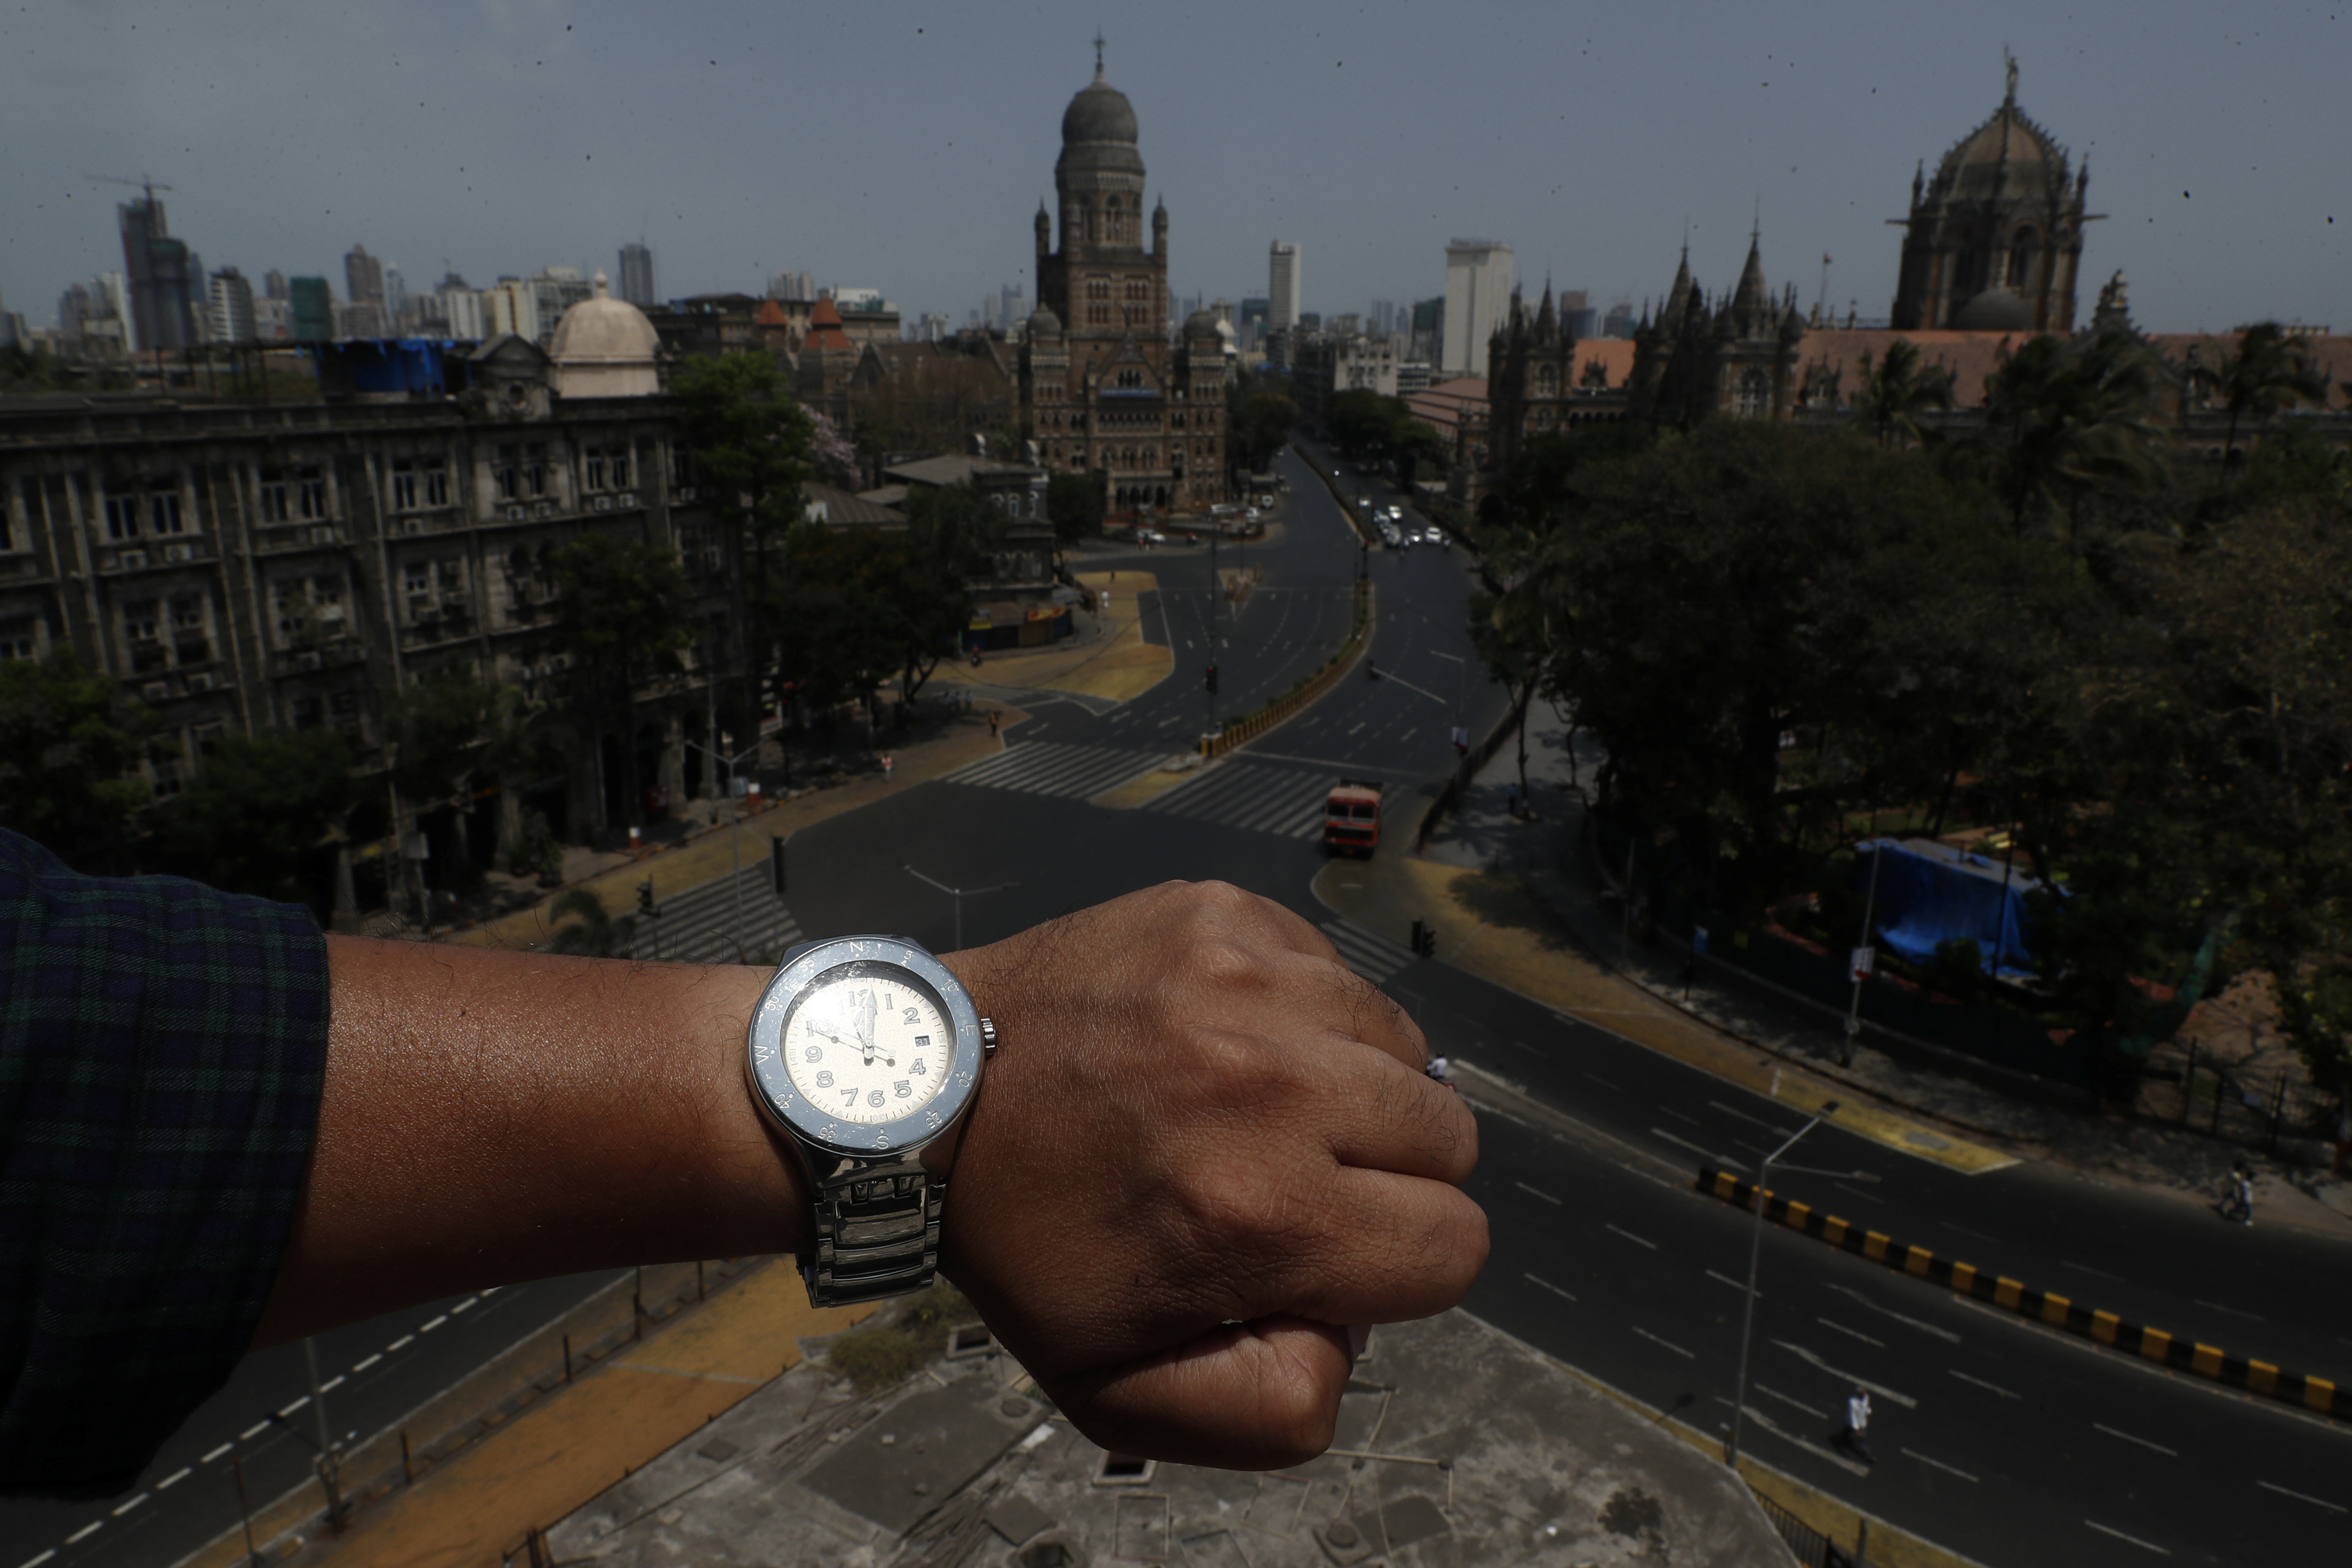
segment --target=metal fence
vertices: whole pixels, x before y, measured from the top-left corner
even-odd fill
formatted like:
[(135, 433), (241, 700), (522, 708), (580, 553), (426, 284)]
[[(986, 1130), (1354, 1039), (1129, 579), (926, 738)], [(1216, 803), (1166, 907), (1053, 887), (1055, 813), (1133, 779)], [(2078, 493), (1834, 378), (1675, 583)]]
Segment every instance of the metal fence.
[[(2283, 1068), (2258, 1075), (2234, 1070), (2231, 1065), (2203, 1056), (2192, 1042), (2179, 1079), (2170, 1084), (2171, 1116), (2177, 1124), (2276, 1154), (2283, 1140), (2332, 1141), (2336, 1138), (2340, 1114), (2337, 1095), (2299, 1081)], [(2154, 1094), (2144, 1094), (2143, 1105), (2156, 1112)]]
[(1858, 1539), (1851, 1552), (1759, 1492), (1750, 1494), (1779, 1533), (1801, 1568), (1866, 1568), (1867, 1521), (1858, 1523)]

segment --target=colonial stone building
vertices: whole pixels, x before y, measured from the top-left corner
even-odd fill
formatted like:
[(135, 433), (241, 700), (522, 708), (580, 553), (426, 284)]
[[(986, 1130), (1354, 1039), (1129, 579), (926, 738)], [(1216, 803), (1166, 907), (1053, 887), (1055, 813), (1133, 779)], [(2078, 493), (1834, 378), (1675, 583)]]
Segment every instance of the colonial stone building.
[(1515, 294), (1505, 324), (1491, 337), (1487, 357), (1486, 396), (1495, 444), (1493, 458), (1498, 467), (1507, 469), (1527, 441), (1556, 430), (1622, 418), (1626, 411), (1621, 375), (1613, 386), (1607, 361), (1598, 351), (1616, 346), (1588, 342), (1582, 344), (1555, 306), (1549, 282), (1532, 318)]
[(2017, 66), (2010, 61), (2005, 99), (1995, 113), (1946, 153), (1932, 181), (1916, 172), (1891, 321), (1895, 330), (2072, 331), (2074, 324), (2077, 277), (2086, 215), (2087, 163), (2072, 169), (2067, 152), (2017, 106)]
[(1135, 113), (1127, 98), (1105, 81), (1098, 60), (1096, 79), (1074, 97), (1062, 120), (1063, 148), (1055, 171), (1061, 244), (1055, 248), (1055, 216), (1041, 204), (1034, 219), (1039, 306), (1029, 320), (1019, 363), (1019, 395), (1024, 432), (1048, 470), (1096, 474), (1113, 508), (1191, 510), (1225, 499), (1224, 353), (1214, 316), (1195, 311), (1171, 343), (1168, 305), (1169, 219), (1163, 205), (1152, 208), (1146, 248), (1145, 180)]

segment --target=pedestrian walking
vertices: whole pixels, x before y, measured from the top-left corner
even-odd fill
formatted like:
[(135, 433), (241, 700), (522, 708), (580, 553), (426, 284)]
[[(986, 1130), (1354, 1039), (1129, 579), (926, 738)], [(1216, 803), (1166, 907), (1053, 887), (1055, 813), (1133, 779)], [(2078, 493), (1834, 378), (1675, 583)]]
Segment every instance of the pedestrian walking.
[(884, 754), (880, 760), (885, 775), (886, 784), (889, 783), (895, 762), (894, 756), (890, 754)]
[(1870, 1398), (1866, 1390), (1856, 1387), (1846, 1403), (1846, 1426), (1841, 1436), (1841, 1443), (1867, 1463), (1874, 1464), (1874, 1455), (1870, 1447), (1868, 1431), (1872, 1410)]
[(988, 711), (988, 718), (990, 731), (992, 739), (998, 738), (1000, 731), (1000, 718), (998, 710), (992, 709)]
[(1449, 1077), (1450, 1066), (1448, 1058), (1441, 1055), (1433, 1057), (1426, 1065), (1424, 1069), (1428, 1077), (1436, 1081), (1453, 1087)]
[(2251, 1227), (2252, 1197), (2252, 1172), (2242, 1159), (2234, 1163), (2231, 1174), (2231, 1190), (2223, 1205), (2223, 1217)]

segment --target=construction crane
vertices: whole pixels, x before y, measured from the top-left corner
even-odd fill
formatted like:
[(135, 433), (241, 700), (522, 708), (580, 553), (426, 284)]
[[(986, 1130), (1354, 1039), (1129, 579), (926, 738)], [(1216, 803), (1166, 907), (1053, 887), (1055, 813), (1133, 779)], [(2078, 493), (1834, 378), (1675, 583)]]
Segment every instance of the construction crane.
[(133, 178), (84, 174), (84, 178), (92, 182), (128, 185), (143, 190), (150, 206), (152, 207), (154, 194), (158, 191), (173, 191), (173, 185), (153, 182), (151, 177), (144, 176)]

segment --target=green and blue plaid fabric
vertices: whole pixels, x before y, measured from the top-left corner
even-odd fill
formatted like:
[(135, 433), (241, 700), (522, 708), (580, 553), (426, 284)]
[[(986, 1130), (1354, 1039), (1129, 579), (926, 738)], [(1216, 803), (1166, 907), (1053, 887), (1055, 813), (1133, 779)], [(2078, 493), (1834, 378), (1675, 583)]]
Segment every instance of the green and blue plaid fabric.
[(316, 1128), (327, 1050), (330, 997), (324, 940), (308, 911), (169, 878), (98, 879), (79, 875), (34, 842), (0, 829), (0, 1490), (69, 1497), (124, 1489), (182, 1420), (226, 1380), (255, 1332), (287, 1246)]

